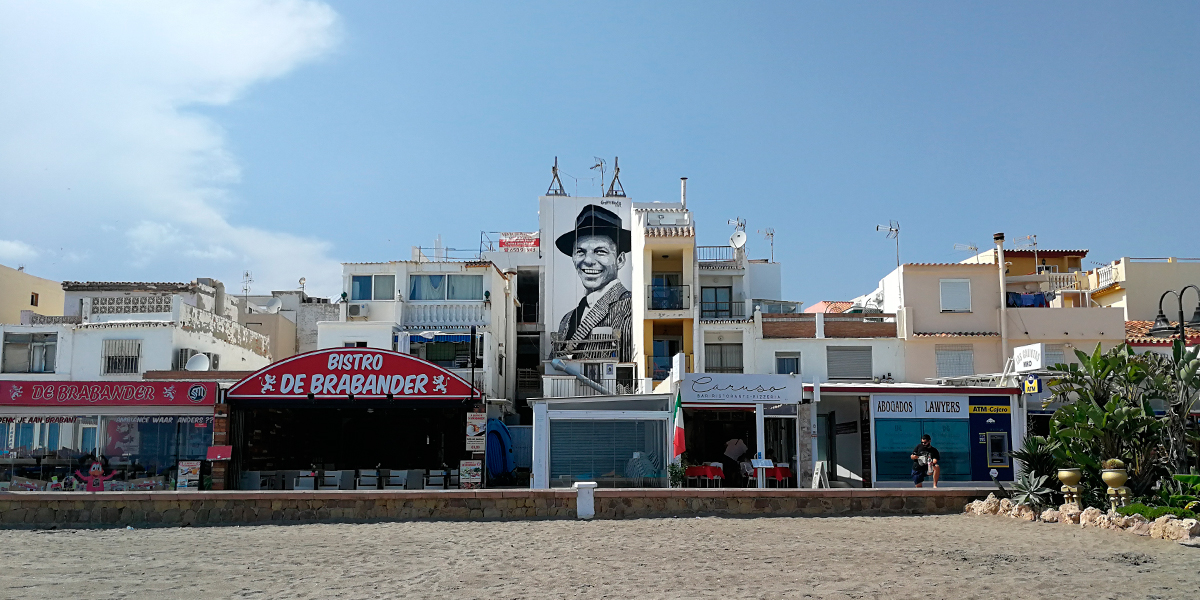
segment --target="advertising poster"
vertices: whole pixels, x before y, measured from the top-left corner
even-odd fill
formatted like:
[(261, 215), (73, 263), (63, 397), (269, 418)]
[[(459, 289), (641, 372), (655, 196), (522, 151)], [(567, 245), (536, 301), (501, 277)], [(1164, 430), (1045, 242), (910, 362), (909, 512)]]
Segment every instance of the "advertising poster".
[(180, 461), (179, 463), (176, 489), (198, 489), (200, 476), (201, 461)]
[(487, 417), (486, 413), (473, 413), (467, 413), (466, 422), (467, 422), (466, 431), (466, 450), (470, 452), (484, 452), (485, 448)]
[(632, 350), (632, 293), (645, 293), (633, 288), (631, 258), (631, 200), (621, 197), (587, 198), (559, 197), (542, 197), (542, 231), (546, 244), (548, 308), (545, 312), (546, 328), (562, 340), (579, 342), (615, 336), (618, 340), (614, 357), (620, 362), (630, 362)]
[(464, 460), (460, 462), (460, 489), (475, 489), (481, 487), (482, 479), (483, 461), (479, 460)]

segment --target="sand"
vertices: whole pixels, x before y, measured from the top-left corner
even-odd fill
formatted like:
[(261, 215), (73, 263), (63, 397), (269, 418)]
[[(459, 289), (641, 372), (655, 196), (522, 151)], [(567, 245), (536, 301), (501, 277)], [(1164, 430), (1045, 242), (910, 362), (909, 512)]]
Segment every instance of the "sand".
[(1007, 518), (954, 515), (925, 517), (760, 518), (690, 518), (611, 521), (409, 522), (404, 523), (144, 529), (0, 531), (0, 598), (27, 598), (811, 598), (1200, 598), (1200, 549), (1111, 531), (1013, 521)]

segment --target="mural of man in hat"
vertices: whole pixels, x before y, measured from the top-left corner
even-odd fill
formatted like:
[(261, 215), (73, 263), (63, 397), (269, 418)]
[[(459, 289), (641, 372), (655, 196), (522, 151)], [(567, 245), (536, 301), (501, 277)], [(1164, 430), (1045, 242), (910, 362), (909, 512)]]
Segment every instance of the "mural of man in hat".
[(585, 291), (577, 307), (564, 315), (560, 323), (559, 332), (563, 340), (588, 340), (596, 328), (610, 328), (619, 339), (618, 361), (629, 362), (632, 351), (632, 307), (631, 292), (624, 287), (618, 277), (619, 271), (625, 267), (631, 247), (631, 232), (623, 228), (620, 216), (598, 205), (586, 205), (576, 218), (575, 229), (559, 236), (555, 242), (557, 249), (570, 257)]

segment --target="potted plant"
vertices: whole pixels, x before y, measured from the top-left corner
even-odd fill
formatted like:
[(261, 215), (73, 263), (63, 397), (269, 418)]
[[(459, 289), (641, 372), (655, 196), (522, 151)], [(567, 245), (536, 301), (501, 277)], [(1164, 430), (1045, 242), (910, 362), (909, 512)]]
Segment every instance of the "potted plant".
[(1072, 487), (1078, 485), (1082, 478), (1082, 472), (1080, 468), (1076, 467), (1068, 467), (1064, 466), (1057, 469), (1057, 477), (1065, 486)]
[(1102, 480), (1111, 488), (1114, 489), (1122, 487), (1128, 479), (1128, 474), (1123, 461), (1119, 459), (1113, 458), (1104, 461), (1102, 466), (1101, 475)]

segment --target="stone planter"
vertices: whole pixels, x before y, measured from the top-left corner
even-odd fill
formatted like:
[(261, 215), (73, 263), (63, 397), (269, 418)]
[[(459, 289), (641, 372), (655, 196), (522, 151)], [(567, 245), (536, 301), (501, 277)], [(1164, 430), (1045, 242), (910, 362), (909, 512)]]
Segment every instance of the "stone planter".
[(1105, 469), (1101, 471), (1101, 478), (1109, 487), (1114, 489), (1122, 487), (1128, 479), (1128, 475), (1126, 469)]
[(1082, 475), (1081, 469), (1077, 468), (1062, 468), (1057, 471), (1057, 477), (1065, 486), (1075, 486), (1081, 481)]

